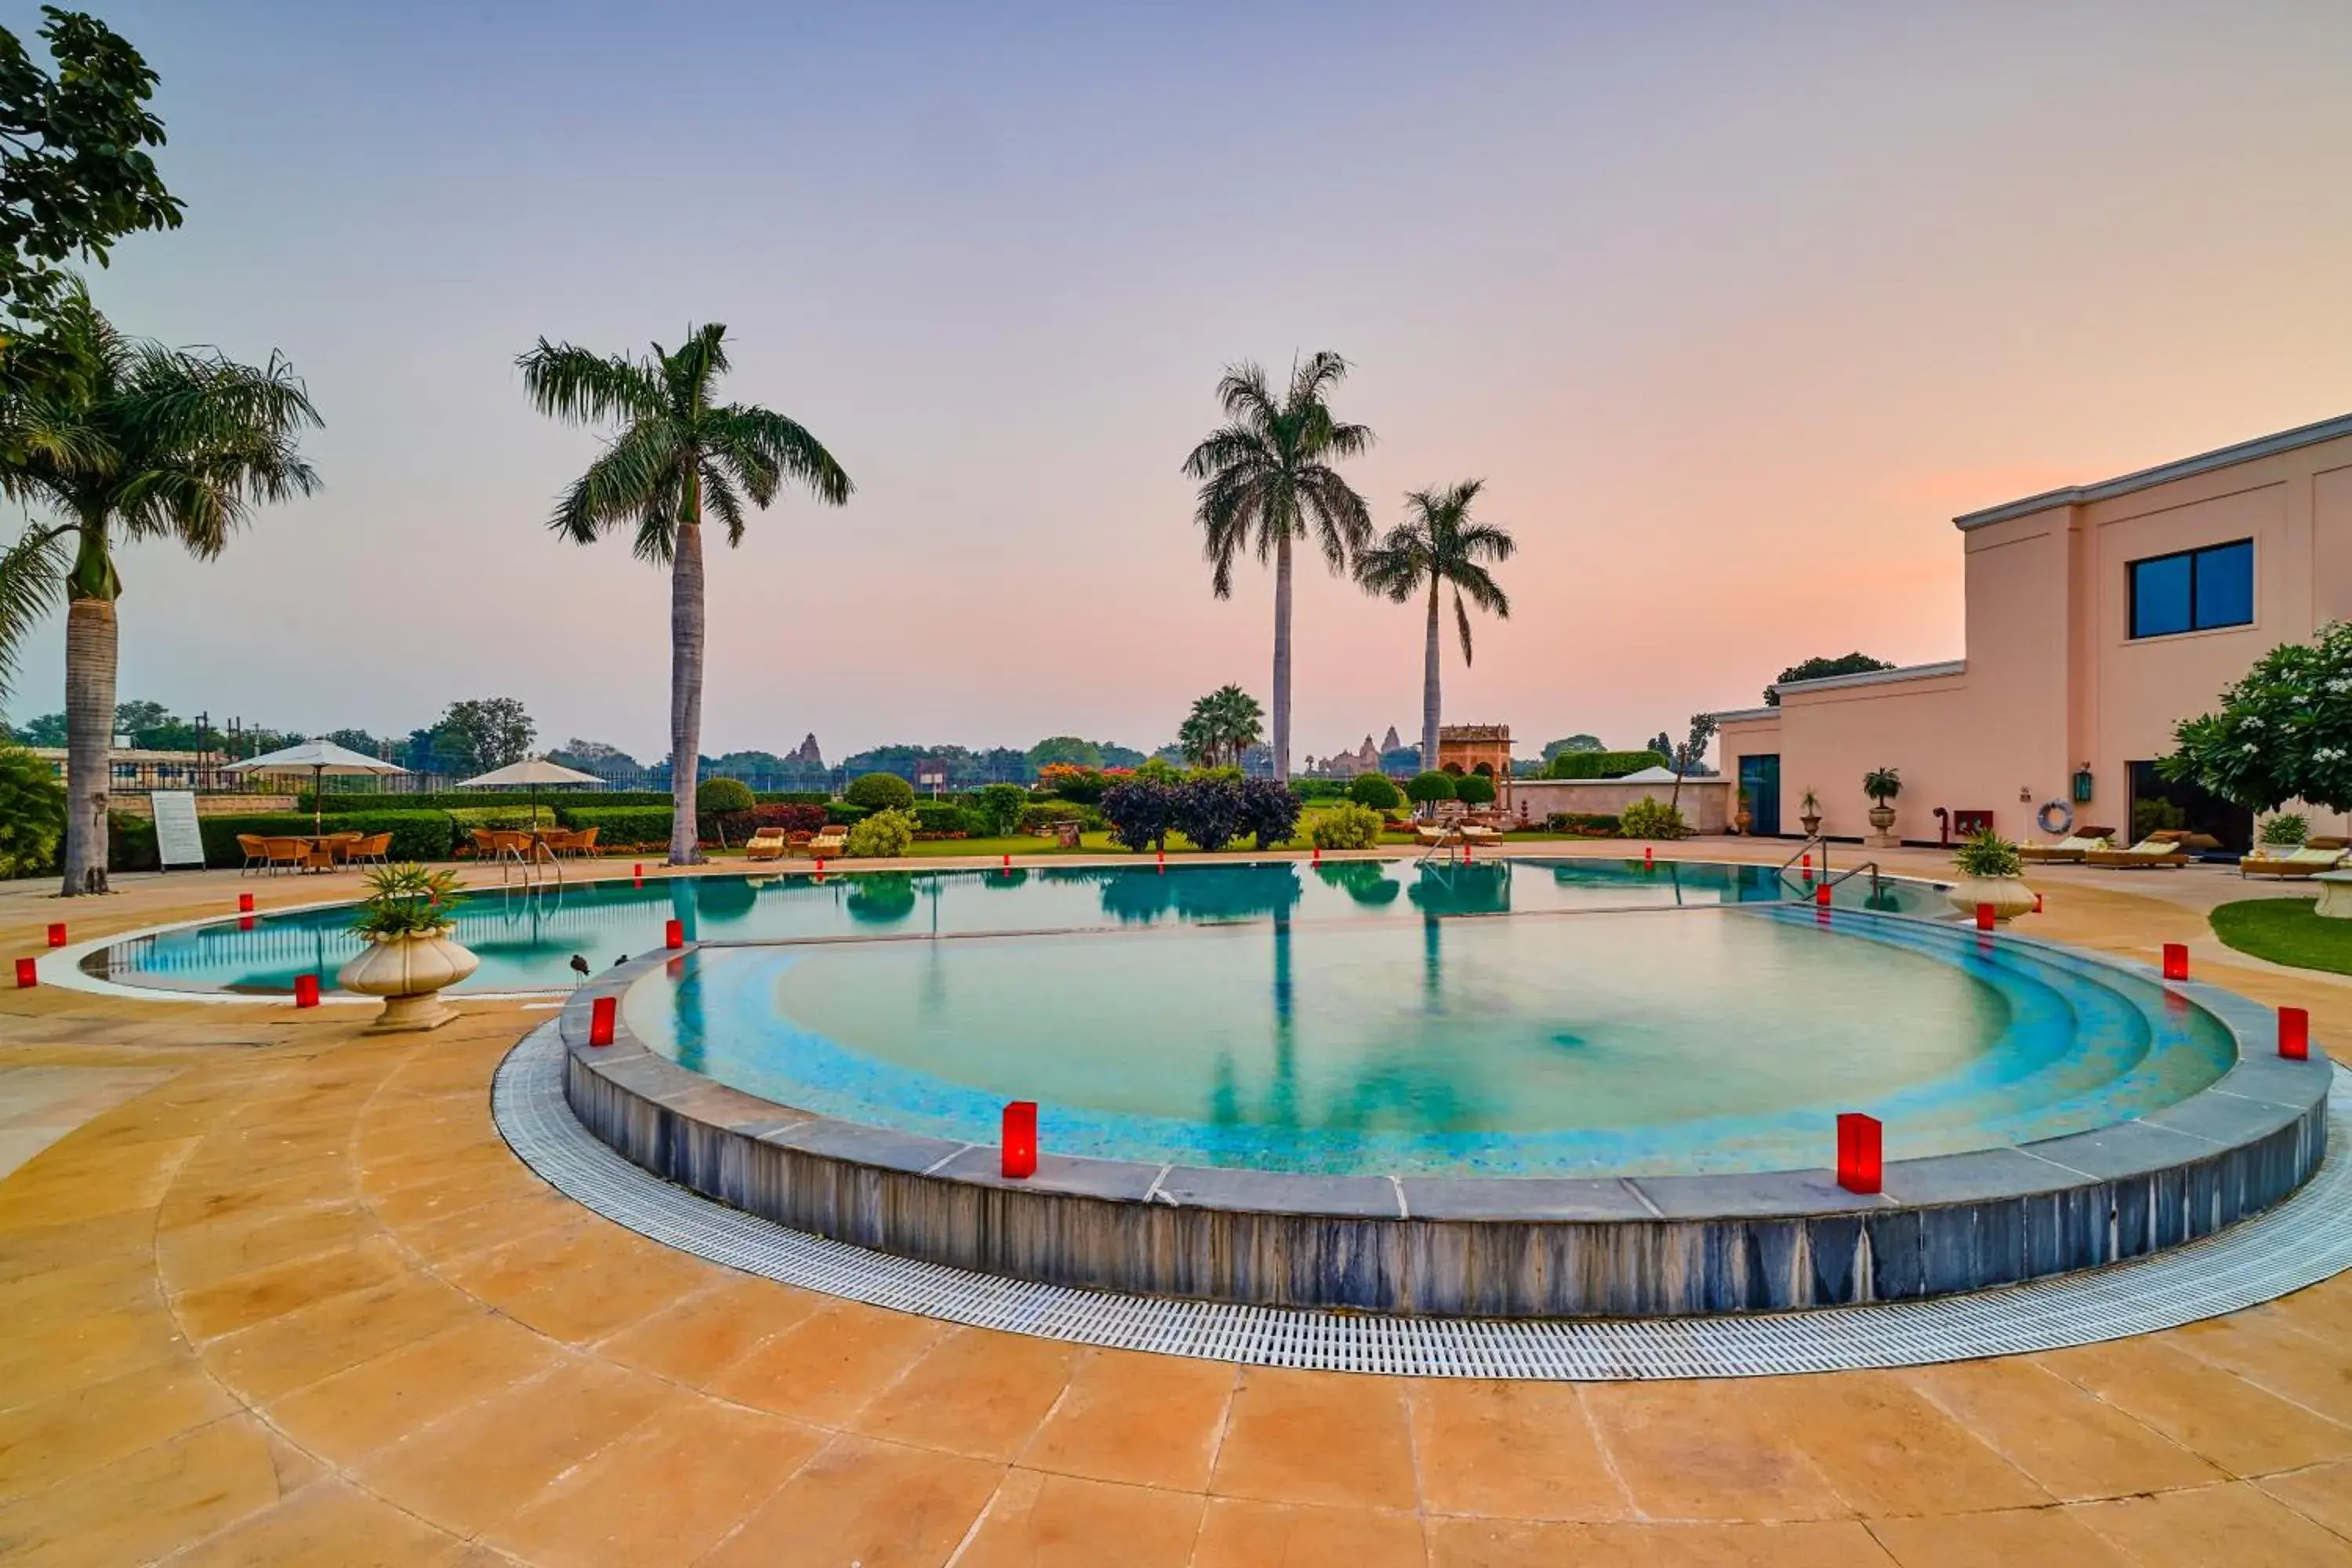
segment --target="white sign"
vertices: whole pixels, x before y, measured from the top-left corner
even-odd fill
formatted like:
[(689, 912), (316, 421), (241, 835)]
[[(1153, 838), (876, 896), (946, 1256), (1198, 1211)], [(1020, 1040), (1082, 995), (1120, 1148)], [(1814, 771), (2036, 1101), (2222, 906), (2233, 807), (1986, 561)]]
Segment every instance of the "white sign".
[(205, 867), (205, 861), (194, 793), (184, 792), (155, 792), (151, 795), (161, 865), (167, 869), (174, 865)]

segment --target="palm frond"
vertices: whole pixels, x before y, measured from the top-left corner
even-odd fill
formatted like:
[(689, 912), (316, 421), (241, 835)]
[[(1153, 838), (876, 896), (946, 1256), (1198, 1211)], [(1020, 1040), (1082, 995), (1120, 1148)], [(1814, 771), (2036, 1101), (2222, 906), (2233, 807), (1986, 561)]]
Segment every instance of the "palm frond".
[(531, 350), (518, 357), (527, 393), (541, 413), (579, 425), (614, 417), (648, 418), (670, 411), (659, 364), (650, 364), (622, 355), (600, 356), (572, 344), (552, 344), (542, 336)]
[(701, 499), (708, 510), (717, 515), (724, 524), (730, 547), (739, 546), (746, 531), (741, 500), (725, 470), (717, 464), (706, 462), (700, 468)]
[(1460, 587), (1457, 584), (1452, 597), (1465, 666), (1471, 665), (1473, 658), (1472, 625)]
[(675, 462), (677, 426), (664, 413), (635, 423), (605, 448), (559, 500), (548, 527), (575, 542), (593, 542), (611, 528), (641, 522)]
[(730, 466), (749, 497), (763, 509), (772, 501), (783, 479), (793, 479), (807, 486), (819, 501), (836, 506), (845, 504), (856, 487), (844, 468), (811, 431), (791, 418), (761, 407), (734, 403), (712, 411), (702, 423), (710, 453)]
[(62, 542), (72, 527), (44, 528), (31, 527), (5, 551), (0, 551), (0, 708), (13, 696), (24, 649), (35, 626), (53, 611), (62, 597), (69, 555)]

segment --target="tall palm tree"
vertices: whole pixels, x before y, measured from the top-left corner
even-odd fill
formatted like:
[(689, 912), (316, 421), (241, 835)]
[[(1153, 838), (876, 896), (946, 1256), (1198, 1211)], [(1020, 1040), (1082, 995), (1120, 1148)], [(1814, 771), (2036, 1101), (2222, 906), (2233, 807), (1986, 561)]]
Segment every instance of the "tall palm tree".
[(1234, 560), (1245, 547), (1276, 564), (1273, 685), (1273, 745), (1276, 778), (1288, 779), (1290, 752), (1292, 554), (1294, 540), (1313, 537), (1332, 572), (1340, 573), (1372, 537), (1366, 503), (1328, 464), (1368, 450), (1374, 438), (1367, 426), (1336, 422), (1325, 396), (1347, 374), (1347, 361), (1327, 350), (1295, 366), (1287, 390), (1277, 401), (1260, 365), (1247, 363), (1229, 368), (1220, 384), (1218, 396), (1229, 423), (1199, 443), (1184, 463), (1185, 475), (1201, 482), (1195, 518), (1204, 532), (1204, 556), (1213, 565), (1213, 590), (1218, 598), (1230, 597)]
[(1265, 712), (1258, 702), (1236, 684), (1229, 684), (1197, 700), (1179, 731), (1178, 742), (1189, 759), (1201, 765), (1213, 766), (1224, 763), (1239, 767), (1244, 752), (1262, 739)]
[(1424, 489), (1407, 495), (1408, 519), (1391, 529), (1377, 547), (1358, 555), (1357, 579), (1368, 591), (1408, 604), (1426, 585), (1428, 591), (1422, 746), (1424, 771), (1437, 768), (1441, 704), (1441, 590), (1450, 584), (1465, 667), (1472, 662), (1472, 627), (1465, 600), (1504, 619), (1509, 616), (1508, 599), (1483, 563), (1507, 561), (1517, 545), (1506, 528), (1472, 520), (1470, 510), (1485, 482), (1470, 479), (1442, 491)]
[(68, 809), (62, 892), (68, 896), (107, 891), (108, 816), (119, 652), (117, 603), (123, 588), (113, 552), (120, 542), (173, 540), (200, 560), (215, 559), (257, 505), (312, 494), (318, 477), (297, 450), (299, 432), (321, 423), (300, 380), (275, 352), (264, 367), (242, 365), (211, 350), (173, 349), (118, 332), (77, 285), (62, 302), (49, 341), (77, 365), (76, 374), (6, 411), (0, 490), (58, 517), (53, 524), (36, 523), (0, 560), (0, 668), (7, 668), (33, 616), (66, 598)]
[(720, 323), (696, 327), (674, 353), (654, 342), (650, 357), (604, 356), (543, 339), (518, 360), (529, 393), (541, 411), (571, 423), (625, 420), (622, 430), (558, 501), (549, 526), (574, 542), (592, 543), (616, 528), (630, 528), (636, 556), (671, 570), (671, 771), (674, 813), (669, 864), (685, 865), (698, 860), (696, 805), (706, 630), (702, 527), (706, 505), (726, 527), (729, 545), (739, 545), (745, 531), (744, 501), (767, 508), (787, 478), (804, 482), (822, 502), (844, 505), (854, 488), (844, 469), (808, 430), (784, 416), (751, 405), (714, 403), (717, 382), (730, 369)]

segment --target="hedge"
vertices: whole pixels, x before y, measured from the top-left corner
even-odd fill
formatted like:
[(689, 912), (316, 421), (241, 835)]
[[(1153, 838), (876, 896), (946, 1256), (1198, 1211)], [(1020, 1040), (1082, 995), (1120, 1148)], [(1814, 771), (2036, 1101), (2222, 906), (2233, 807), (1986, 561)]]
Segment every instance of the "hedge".
[(944, 802), (936, 803), (925, 802), (917, 804), (911, 808), (918, 833), (929, 835), (971, 835), (981, 830), (981, 826), (971, 812), (961, 805)]
[(1638, 751), (1565, 752), (1557, 754), (1549, 765), (1545, 776), (1555, 779), (1594, 779), (1619, 778), (1648, 768), (1671, 766), (1670, 760), (1657, 751), (1645, 749)]
[[(372, 835), (388, 832), (394, 835), (386, 855), (395, 862), (452, 859), (458, 839), (458, 824), (446, 811), (336, 812), (334, 830)], [(242, 834), (262, 837), (310, 836), (314, 831), (312, 816), (306, 813), (199, 817), (199, 828), (209, 867), (242, 867), (245, 856), (236, 839)]]
[[(529, 789), (448, 791), (414, 794), (326, 792), (322, 810), (329, 815), (355, 811), (459, 810), (510, 804), (517, 811), (530, 805), (531, 793)], [(572, 803), (598, 807), (668, 805), (672, 799), (667, 792), (586, 791), (575, 789), (549, 788), (538, 792), (539, 805), (562, 810)], [(307, 814), (312, 810), (311, 792), (306, 788), (296, 794), (299, 808)]]
[(832, 798), (828, 791), (768, 791), (755, 792), (756, 802), (760, 805), (811, 805), (822, 806), (828, 804)]
[(669, 804), (656, 805), (613, 807), (570, 807), (562, 812), (566, 826), (576, 828), (596, 827), (599, 831), (599, 850), (645, 845), (669, 845), (675, 812)]
[(1620, 817), (1613, 814), (1551, 813), (1546, 816), (1544, 826), (1548, 831), (1565, 832), (1595, 837), (1615, 837), (1619, 832)]

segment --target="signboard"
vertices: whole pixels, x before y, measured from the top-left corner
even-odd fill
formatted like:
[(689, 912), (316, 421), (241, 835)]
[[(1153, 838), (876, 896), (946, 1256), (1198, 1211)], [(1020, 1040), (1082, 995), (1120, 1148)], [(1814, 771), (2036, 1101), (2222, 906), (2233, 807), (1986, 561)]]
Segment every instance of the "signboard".
[(189, 791), (156, 792), (151, 795), (160, 863), (167, 869), (176, 865), (202, 868), (205, 864), (194, 795)]

